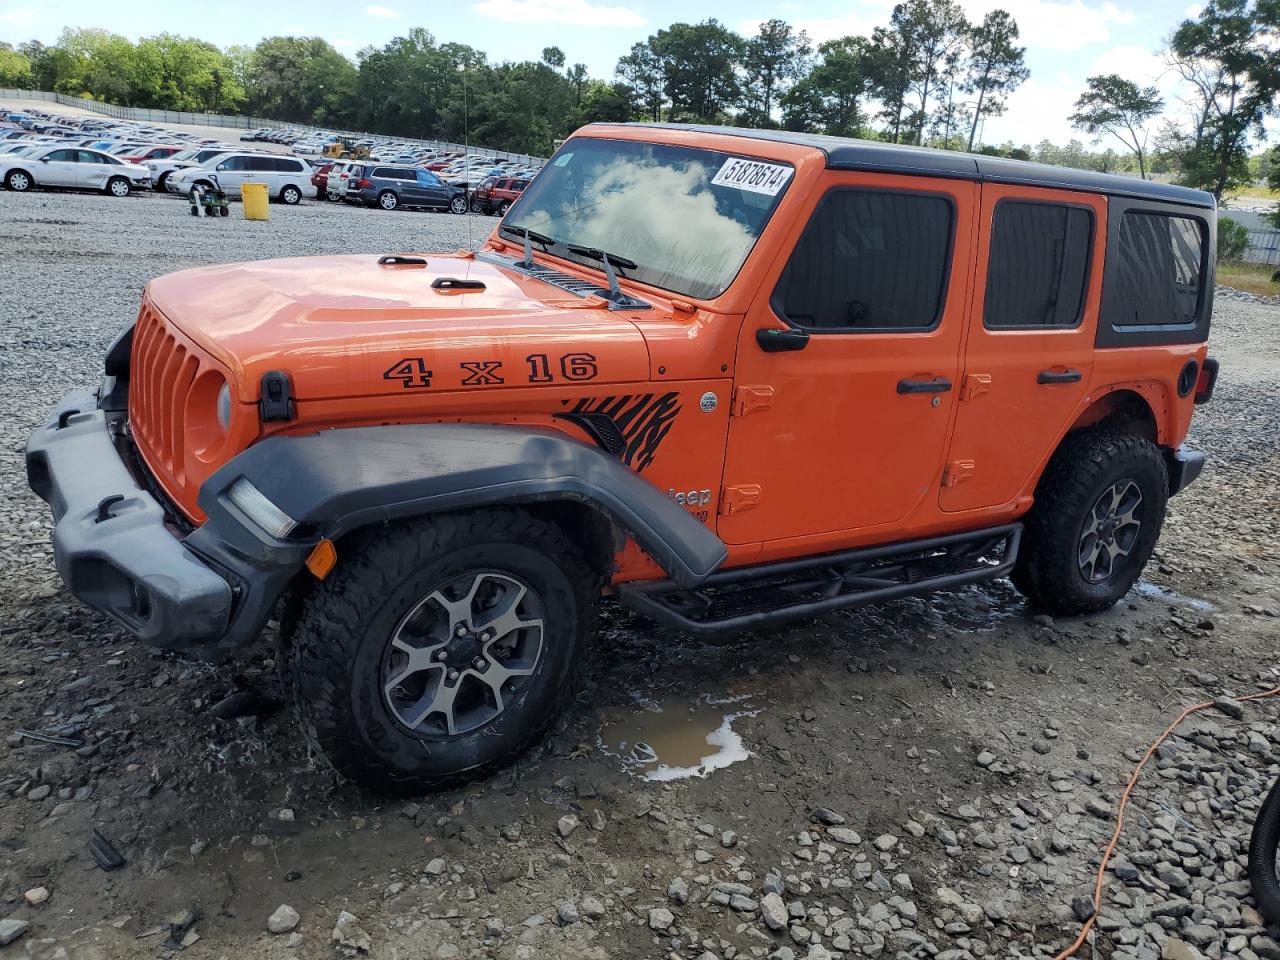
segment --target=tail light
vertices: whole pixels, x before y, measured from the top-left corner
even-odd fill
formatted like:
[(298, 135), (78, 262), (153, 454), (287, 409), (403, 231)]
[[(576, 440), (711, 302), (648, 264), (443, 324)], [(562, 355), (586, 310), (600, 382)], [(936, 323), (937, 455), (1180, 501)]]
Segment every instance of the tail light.
[(370, 180), (366, 178), (361, 178), (356, 181), (356, 189), (364, 189), (368, 188), (371, 184)]
[(1204, 362), (1199, 373), (1196, 385), (1194, 401), (1197, 405), (1207, 403), (1212, 397), (1219, 369), (1219, 363), (1216, 358), (1207, 357)]

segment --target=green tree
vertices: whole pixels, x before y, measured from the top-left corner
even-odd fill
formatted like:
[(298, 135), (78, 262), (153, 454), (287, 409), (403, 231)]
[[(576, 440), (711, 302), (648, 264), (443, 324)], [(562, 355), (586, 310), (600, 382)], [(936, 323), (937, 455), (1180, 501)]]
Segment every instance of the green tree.
[(136, 101), (135, 90), (146, 83), (139, 75), (139, 66), (134, 45), (125, 37), (99, 29), (68, 29), (63, 30), (57, 45), (63, 55), (59, 59), (54, 86), (54, 91), (74, 95), (87, 95), (95, 99), (126, 105), (134, 105)]
[(619, 81), (610, 84), (600, 80), (588, 80), (584, 86), (578, 107), (578, 122), (583, 124), (597, 122), (627, 122), (633, 119), (637, 110), (633, 89), (629, 84)]
[(1088, 77), (1086, 91), (1076, 100), (1074, 114), (1069, 118), (1073, 126), (1100, 139), (1104, 135), (1112, 135), (1136, 156), (1141, 176), (1146, 179), (1146, 147), (1148, 136), (1145, 125), (1160, 113), (1165, 103), (1154, 86), (1143, 88), (1115, 74)]
[(556, 70), (562, 69), (566, 61), (565, 55), (562, 49), (557, 46), (548, 46), (543, 49), (541, 57), (542, 63)]
[(979, 124), (984, 117), (1002, 115), (1006, 98), (1031, 75), (1024, 62), (1025, 48), (1017, 45), (1019, 29), (1012, 16), (1004, 10), (997, 9), (988, 12), (981, 22), (970, 31), (968, 56), (965, 64), (966, 74), (963, 84), (965, 92), (977, 96), (967, 141), (967, 149), (972, 150)]
[(772, 110), (777, 99), (806, 74), (811, 47), (804, 31), (797, 31), (780, 18), (762, 22), (756, 35), (745, 42), (742, 67), (745, 76), (749, 105), (748, 115), (754, 125), (773, 126)]
[(1193, 86), (1198, 97), (1197, 123), (1182, 158), (1182, 182), (1211, 191), (1219, 200), (1228, 191), (1249, 181), (1248, 162), (1250, 139), (1264, 137), (1263, 120), (1275, 112), (1276, 97), (1280, 90), (1280, 4), (1272, 0), (1215, 0), (1204, 7), (1197, 18), (1184, 20), (1171, 37), (1169, 55), (1175, 67)]
[(632, 99), (638, 102), (647, 118), (654, 122), (660, 121), (665, 100), (661, 59), (648, 42), (635, 43), (629, 52), (619, 59), (615, 72), (632, 90)]
[(713, 18), (697, 24), (676, 23), (650, 37), (648, 43), (661, 64), (664, 92), (670, 103), (671, 118), (681, 122), (706, 122), (719, 120), (726, 111), (736, 106), (742, 96), (737, 69), (743, 57), (745, 44), (742, 38)]
[(16, 50), (8, 43), (0, 42), (0, 87), (20, 89), (31, 89), (33, 85), (33, 75), (31, 62), (26, 55)]
[(866, 106), (872, 92), (872, 79), (869, 69), (870, 43), (866, 38), (850, 36), (821, 43), (818, 49), (818, 59), (812, 70), (783, 97), (784, 126), (795, 130), (818, 129), (830, 135), (845, 136), (862, 136), (868, 121)]
[(575, 106), (581, 106), (585, 86), (590, 79), (587, 66), (582, 63), (576, 63), (568, 70), (566, 75), (574, 89), (574, 98)]
[(1248, 230), (1243, 224), (1226, 217), (1219, 217), (1217, 223), (1217, 241), (1216, 250), (1218, 262), (1239, 262), (1243, 257), (1248, 247)]
[(890, 31), (900, 37), (900, 49), (906, 54), (908, 89), (919, 100), (914, 106), (912, 122), (915, 127), (914, 141), (922, 144), (926, 125), (930, 117), (930, 98), (939, 98), (939, 89), (958, 66), (969, 27), (964, 11), (955, 0), (907, 0), (894, 6), (890, 19)]
[(236, 109), (245, 100), (245, 92), (228, 57), (216, 47), (202, 40), (163, 34), (141, 39), (134, 50), (137, 63), (135, 95), (148, 106), (178, 110), (219, 112)]
[(357, 72), (355, 66), (322, 38), (277, 36), (264, 39), (256, 45), (247, 61), (247, 87), (248, 109), (258, 115), (305, 123), (335, 123), (349, 119), (356, 90)]

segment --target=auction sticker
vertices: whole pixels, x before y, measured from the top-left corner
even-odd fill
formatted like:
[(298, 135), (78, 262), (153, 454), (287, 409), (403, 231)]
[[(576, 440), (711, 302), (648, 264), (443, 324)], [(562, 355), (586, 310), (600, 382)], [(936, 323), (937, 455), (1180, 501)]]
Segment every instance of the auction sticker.
[(793, 172), (793, 167), (740, 158), (728, 158), (711, 181), (712, 185), (732, 187), (758, 193), (774, 196), (787, 184)]

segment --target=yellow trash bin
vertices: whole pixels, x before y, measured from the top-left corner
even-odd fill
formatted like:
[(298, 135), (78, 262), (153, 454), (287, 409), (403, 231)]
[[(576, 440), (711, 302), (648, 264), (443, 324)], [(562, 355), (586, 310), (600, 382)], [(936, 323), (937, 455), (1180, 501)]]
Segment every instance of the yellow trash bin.
[(242, 188), (243, 219), (265, 221), (269, 219), (269, 203), (268, 188), (265, 183), (243, 183)]

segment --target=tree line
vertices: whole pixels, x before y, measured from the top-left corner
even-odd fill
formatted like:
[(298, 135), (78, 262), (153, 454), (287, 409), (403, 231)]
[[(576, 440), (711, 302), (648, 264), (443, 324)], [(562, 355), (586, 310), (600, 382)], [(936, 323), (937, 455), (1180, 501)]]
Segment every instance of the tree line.
[(1249, 162), (1254, 145), (1265, 141), (1264, 119), (1275, 114), (1280, 87), (1280, 5), (1273, 0), (1212, 0), (1198, 15), (1183, 20), (1168, 38), (1165, 56), (1187, 95), (1168, 105), (1156, 89), (1115, 74), (1090, 77), (1069, 121), (1098, 144), (1109, 139), (1121, 148), (1096, 151), (1048, 145), (983, 145), (984, 121), (1004, 112), (1009, 96), (1029, 77), (1014, 15), (998, 9), (971, 23), (957, 0), (903, 0), (869, 36), (846, 36), (817, 44), (784, 20), (767, 20), (747, 36), (715, 20), (672, 24), (631, 47), (610, 78), (592, 78), (583, 63), (568, 64), (559, 47), (544, 48), (537, 60), (491, 63), (484, 52), (466, 44), (442, 42), (417, 27), (379, 47), (366, 47), (352, 61), (320, 37), (269, 37), (252, 47), (220, 48), (198, 39), (162, 34), (135, 42), (103, 30), (67, 29), (55, 45), (0, 43), (0, 85), (49, 90), (130, 106), (243, 113), (296, 122), (427, 139), (463, 140), (530, 153), (549, 154), (554, 142), (585, 122), (641, 119), (772, 127), (993, 153), (1106, 170), (1161, 172), (1220, 196), (1255, 178)]

